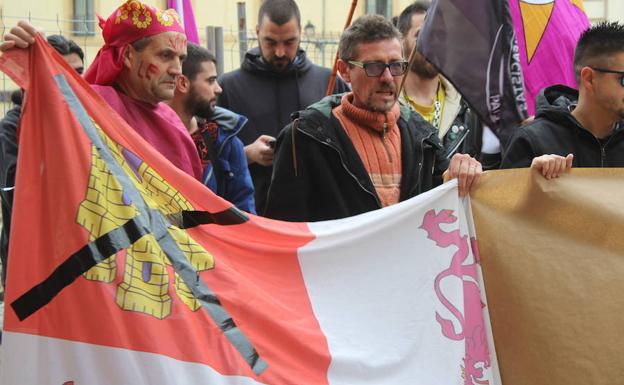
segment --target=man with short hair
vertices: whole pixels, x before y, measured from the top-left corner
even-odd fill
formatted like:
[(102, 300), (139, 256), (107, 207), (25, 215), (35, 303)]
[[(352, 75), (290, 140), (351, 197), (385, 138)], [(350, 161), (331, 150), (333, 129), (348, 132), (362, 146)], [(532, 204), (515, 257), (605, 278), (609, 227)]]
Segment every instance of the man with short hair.
[(574, 63), (579, 91), (560, 85), (547, 88), (538, 96), (536, 117), (534, 121), (520, 128), (512, 140), (503, 158), (502, 168), (533, 167), (548, 179), (558, 177), (572, 167), (624, 167), (624, 25), (616, 22), (604, 22), (590, 28), (582, 34), (577, 44), (574, 59)]
[[(419, 52), (415, 51), (413, 62), (406, 77), (403, 91), (400, 97), (401, 102), (405, 103), (421, 115), (438, 130), (438, 135), (442, 141), (445, 149), (444, 157), (450, 157), (455, 153), (464, 153), (476, 157), (483, 165), (485, 169), (499, 168), (501, 159), (500, 143), (494, 134), (488, 128), (483, 126), (479, 119), (448, 80)], [(401, 33), (405, 58), (408, 58), (416, 44), (418, 35), (424, 23), (426, 14), (431, 4), (429, 0), (417, 0), (404, 9), (398, 18), (397, 27)]]
[(269, 192), (266, 215), (272, 218), (295, 221), (318, 221), (347, 217), (391, 205), (415, 196), (441, 183), (442, 171), (448, 166), (445, 177), (458, 178), (460, 195), (465, 195), (476, 182), (481, 172), (481, 164), (468, 155), (456, 154), (449, 161), (441, 158), (442, 145), (434, 128), (418, 114), (397, 102), (400, 82), (408, 66), (402, 55), (399, 32), (389, 21), (378, 15), (367, 15), (359, 18), (343, 33), (340, 40), (338, 69), (346, 81), (350, 82), (353, 91), (347, 94), (330, 96), (300, 112), (295, 120), (280, 133), (277, 143), (274, 174)]
[(196, 144), (204, 168), (203, 183), (218, 195), (231, 202), (240, 209), (255, 214), (254, 191), (242, 143), (237, 135), (247, 122), (246, 118), (221, 107), (216, 107), (216, 99), (222, 91), (217, 80), (216, 57), (205, 48), (189, 43), (187, 47), (187, 54), (182, 67), (182, 74), (177, 77), (174, 97), (169, 103), (181, 119)]
[[(330, 70), (311, 64), (299, 45), (301, 33), (301, 19), (297, 4), (292, 0), (265, 0), (259, 10), (256, 30), (259, 46), (247, 52), (240, 69), (224, 74), (219, 80), (224, 90), (218, 101), (219, 105), (248, 117), (249, 122), (239, 135), (245, 146), (245, 151), (256, 191), (256, 207), (259, 213), (263, 213), (272, 170), (274, 140), (281, 129), (291, 121), (290, 114), (300, 110), (324, 97), (329, 82)], [(348, 88), (345, 83), (337, 78), (334, 93), (346, 92)]]
[[(2, 284), (5, 282), (7, 262), (10, 227), (15, 179), (18, 153), (17, 130), (21, 113), (22, 91), (17, 90), (14, 102), (15, 106), (5, 114), (4, 118), (0, 122), (0, 195), (2, 206), (2, 231), (0, 235), (0, 259), (2, 263)], [(84, 66), (83, 60), (84, 54), (81, 48), (74, 42), (60, 35), (50, 35), (46, 39), (52, 46), (76, 72), (82, 73)]]

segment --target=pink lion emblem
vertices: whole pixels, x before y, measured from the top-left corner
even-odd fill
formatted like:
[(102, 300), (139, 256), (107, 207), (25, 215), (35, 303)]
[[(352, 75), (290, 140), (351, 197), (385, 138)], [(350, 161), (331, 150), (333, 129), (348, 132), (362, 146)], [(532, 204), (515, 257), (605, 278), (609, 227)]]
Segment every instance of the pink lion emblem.
[[(485, 305), (482, 303), (478, 283), (477, 267), (479, 260), (477, 244), (474, 238), (468, 242), (468, 235), (461, 236), (459, 229), (449, 232), (443, 232), (439, 225), (443, 223), (449, 224), (458, 221), (451, 210), (441, 210), (437, 215), (433, 209), (425, 214), (422, 227), (428, 234), (428, 238), (436, 242), (437, 246), (444, 248), (454, 246), (458, 248), (452, 259), (449, 268), (438, 274), (435, 280), (435, 291), (438, 298), (441, 302), (457, 320), (461, 326), (461, 330), (456, 330), (451, 320), (443, 318), (440, 314), (436, 312), (436, 319), (440, 325), (444, 336), (452, 340), (459, 341), (464, 340), (465, 346), (464, 364), (465, 368), (465, 385), (490, 384), (484, 377), (484, 370), (490, 367), (489, 353), (482, 310)], [(464, 315), (445, 296), (441, 288), (441, 282), (447, 277), (455, 277), (462, 280), (464, 293)], [(475, 263), (465, 264), (471, 247), (475, 258)]]

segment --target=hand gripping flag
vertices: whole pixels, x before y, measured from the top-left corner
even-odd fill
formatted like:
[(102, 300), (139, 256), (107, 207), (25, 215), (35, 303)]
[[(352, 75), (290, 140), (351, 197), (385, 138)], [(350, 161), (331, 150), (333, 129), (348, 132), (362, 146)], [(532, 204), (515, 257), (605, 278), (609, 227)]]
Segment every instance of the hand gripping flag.
[(480, 289), (481, 273), (468, 204), (459, 202), (455, 183), (392, 207), (343, 220), (310, 224), (279, 222), (245, 214), (169, 163), (138, 135), (39, 36), (29, 50), (14, 49), (0, 57), (0, 68), (26, 90), (19, 140), (20, 147), (10, 251), (0, 382), (4, 384), (132, 384), (157, 385), (210, 383), (228, 385), (287, 384), (495, 384), (498, 377), (489, 329), (487, 300)]
[(520, 58), (522, 65), (525, 83), (525, 89), (529, 114), (535, 115), (535, 98), (543, 88), (556, 84), (563, 84), (577, 89), (573, 61), (576, 44), (582, 32), (590, 27), (590, 23), (583, 9), (583, 0), (509, 0), (510, 8), (519, 45)]
[(524, 84), (519, 52), (509, 11), (507, 0), (438, 0), (432, 4), (418, 39), (418, 49), (455, 87), (486, 125), (493, 129), (503, 145), (507, 143), (518, 124), (527, 117), (527, 105), (524, 92)]

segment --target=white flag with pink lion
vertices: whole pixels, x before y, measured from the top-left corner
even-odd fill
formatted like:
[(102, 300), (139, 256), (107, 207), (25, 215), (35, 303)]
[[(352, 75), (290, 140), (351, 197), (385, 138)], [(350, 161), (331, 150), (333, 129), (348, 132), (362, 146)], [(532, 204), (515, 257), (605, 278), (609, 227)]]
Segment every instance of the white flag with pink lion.
[(299, 250), (299, 258), (314, 311), (328, 340), (332, 360), (328, 373), (329, 384), (353, 384), (356, 377), (358, 384), (417, 384), (472, 385), (485, 384), (496, 385), (501, 383), (493, 344), (469, 199), (458, 199), (455, 181), (415, 198), (390, 207), (343, 220), (308, 224), (317, 238)]

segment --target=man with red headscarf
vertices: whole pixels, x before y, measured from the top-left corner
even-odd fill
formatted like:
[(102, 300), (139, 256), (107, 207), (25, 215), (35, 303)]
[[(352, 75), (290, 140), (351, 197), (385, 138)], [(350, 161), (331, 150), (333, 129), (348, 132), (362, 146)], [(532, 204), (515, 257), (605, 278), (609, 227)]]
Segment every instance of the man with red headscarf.
[[(171, 9), (162, 11), (135, 0), (129, 0), (114, 11), (106, 20), (99, 18), (105, 43), (84, 77), (103, 98), (148, 142), (157, 150), (180, 169), (198, 179), (202, 178), (202, 166), (193, 141), (177, 115), (170, 107), (161, 102), (172, 99), (174, 94), (176, 76), (181, 73), (181, 63), (186, 55), (186, 37), (176, 12)], [(36, 29), (26, 21), (20, 21), (16, 27), (12, 28), (0, 45), (0, 51), (5, 51), (14, 47), (24, 48), (33, 43)]]

